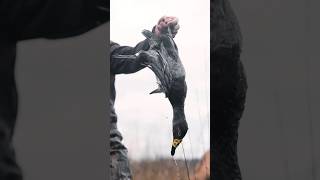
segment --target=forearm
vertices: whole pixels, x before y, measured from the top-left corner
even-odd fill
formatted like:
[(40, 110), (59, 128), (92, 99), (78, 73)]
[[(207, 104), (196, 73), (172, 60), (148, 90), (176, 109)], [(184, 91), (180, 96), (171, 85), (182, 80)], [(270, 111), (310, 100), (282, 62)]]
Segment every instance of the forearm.
[(134, 47), (128, 46), (120, 46), (119, 44), (112, 42), (111, 43), (111, 55), (133, 55), (137, 53), (141, 50), (147, 50), (149, 49), (149, 45), (147, 40), (144, 40), (140, 42)]
[(145, 66), (139, 61), (137, 56), (135, 54), (142, 50), (148, 50), (149, 46), (149, 45), (146, 39), (135, 46), (136, 47), (125, 46), (121, 46), (115, 43), (111, 42), (111, 55), (110, 59), (111, 73), (116, 74), (125, 74), (134, 73), (144, 68)]

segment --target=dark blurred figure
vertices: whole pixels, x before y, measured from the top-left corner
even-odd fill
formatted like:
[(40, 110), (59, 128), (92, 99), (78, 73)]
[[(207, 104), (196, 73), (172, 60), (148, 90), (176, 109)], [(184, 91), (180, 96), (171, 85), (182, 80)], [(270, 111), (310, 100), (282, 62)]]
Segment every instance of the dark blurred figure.
[(228, 0), (211, 0), (211, 53), (211, 61), (213, 61), (213, 124), (212, 155), (213, 159), (212, 174), (212, 179), (219, 180), (241, 180), (241, 175), (238, 161), (237, 150), (238, 132), (239, 122), (243, 114), (246, 96), (247, 84), (245, 73), (240, 58), (242, 39), (239, 24)]
[(16, 164), (15, 154), (12, 142), (17, 113), (17, 94), (14, 73), (16, 54), (16, 47), (18, 42), (24, 40), (39, 38), (55, 39), (66, 38), (80, 35), (109, 21), (109, 3), (105, 0), (26, 0), (22, 1), (8, 0), (0, 0), (0, 180), (23, 180), (20, 167)]

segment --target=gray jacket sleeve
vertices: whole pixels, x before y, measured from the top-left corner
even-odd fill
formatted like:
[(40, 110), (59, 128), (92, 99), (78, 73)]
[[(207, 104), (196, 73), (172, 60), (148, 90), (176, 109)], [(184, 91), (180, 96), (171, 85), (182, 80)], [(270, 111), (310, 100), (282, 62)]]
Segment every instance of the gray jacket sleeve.
[[(111, 57), (110, 58), (110, 72), (114, 74), (125, 74), (134, 73), (144, 68), (145, 66), (141, 64), (138, 60), (136, 55), (135, 54), (139, 52), (141, 50), (147, 50), (149, 49), (149, 45), (147, 40), (144, 40), (136, 45), (135, 47), (125, 46), (121, 46), (117, 43), (111, 42), (110, 47), (111, 52), (110, 53)], [(126, 58), (129, 56), (122, 58), (120, 57), (125, 55), (131, 55), (131, 58)]]

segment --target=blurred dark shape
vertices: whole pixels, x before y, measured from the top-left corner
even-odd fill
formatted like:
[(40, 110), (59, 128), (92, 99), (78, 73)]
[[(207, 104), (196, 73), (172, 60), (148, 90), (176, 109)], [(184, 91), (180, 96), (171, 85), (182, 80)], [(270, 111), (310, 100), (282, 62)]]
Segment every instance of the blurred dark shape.
[(22, 180), (22, 173), (20, 167), (17, 165), (14, 148), (12, 142), (17, 114), (18, 96), (15, 81), (15, 72), (16, 48), (19, 41), (38, 38), (57, 39), (71, 37), (82, 34), (101, 25), (109, 20), (109, 3), (104, 0), (26, 0), (22, 1), (2, 0), (0, 3), (0, 67), (0, 153), (0, 180)]
[(240, 56), (242, 43), (242, 39), (239, 24), (228, 0), (212, 0), (210, 9), (211, 11), (211, 50), (210, 54), (213, 65), (213, 125), (212, 134), (213, 132), (212, 147), (213, 154), (212, 178), (219, 180), (241, 180), (241, 175), (238, 161), (237, 150), (238, 132), (239, 122), (242, 116), (244, 110), (246, 97), (247, 83), (243, 66), (240, 60)]

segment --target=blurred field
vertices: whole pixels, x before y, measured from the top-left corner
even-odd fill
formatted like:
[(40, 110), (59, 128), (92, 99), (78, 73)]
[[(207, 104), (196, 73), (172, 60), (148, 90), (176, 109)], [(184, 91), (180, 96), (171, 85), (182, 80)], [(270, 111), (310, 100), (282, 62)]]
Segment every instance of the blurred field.
[[(161, 159), (157, 160), (151, 160), (135, 161), (131, 161), (131, 167), (133, 175), (133, 179), (136, 180), (188, 180), (188, 176), (186, 166), (184, 160), (180, 159), (176, 161), (178, 166), (176, 166), (174, 160), (172, 159)], [(200, 159), (197, 159), (193, 160), (187, 160), (190, 175), (191, 179), (194, 179), (194, 177), (192, 178), (195, 168), (196, 170), (196, 166), (200, 161)], [(196, 179), (199, 180), (199, 178)]]
[[(184, 160), (176, 160), (178, 166), (177, 167), (173, 159), (160, 159), (158, 160), (151, 160), (135, 161), (131, 161), (131, 166), (134, 180), (188, 180), (187, 173), (186, 165)], [(190, 174), (194, 170), (196, 165), (200, 160), (187, 160), (188, 165)]]

